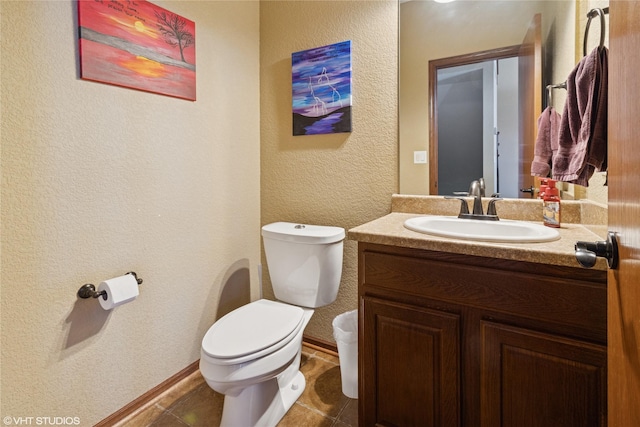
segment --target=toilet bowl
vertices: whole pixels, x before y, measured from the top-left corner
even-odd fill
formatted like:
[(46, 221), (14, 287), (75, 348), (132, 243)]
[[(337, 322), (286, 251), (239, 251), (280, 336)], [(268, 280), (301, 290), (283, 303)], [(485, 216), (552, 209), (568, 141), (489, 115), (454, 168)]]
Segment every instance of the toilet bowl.
[(299, 369), (303, 331), (313, 313), (313, 309), (305, 309), (278, 302), (262, 299), (246, 305), (226, 315), (211, 327), (203, 340), (200, 363), (200, 371), (208, 385), (214, 390), (225, 395), (223, 415), (221, 426), (267, 426), (276, 425), (305, 389), (305, 380)]
[(203, 339), (200, 364), (203, 375), (208, 384), (215, 390), (226, 395), (237, 395), (239, 391), (247, 386), (277, 375), (284, 371), (289, 363), (296, 357), (304, 328), (314, 311), (282, 303), (261, 299), (246, 305), (228, 314), (213, 325)]
[(207, 384), (214, 390), (225, 395), (221, 427), (275, 426), (304, 391), (305, 379), (299, 369), (303, 333), (316, 308), (334, 302), (340, 281), (342, 264), (342, 246), (345, 235), (343, 228), (283, 223), (264, 225), (262, 232), (269, 271), (277, 301), (262, 299), (250, 303), (227, 314), (212, 325), (202, 340), (200, 371)]

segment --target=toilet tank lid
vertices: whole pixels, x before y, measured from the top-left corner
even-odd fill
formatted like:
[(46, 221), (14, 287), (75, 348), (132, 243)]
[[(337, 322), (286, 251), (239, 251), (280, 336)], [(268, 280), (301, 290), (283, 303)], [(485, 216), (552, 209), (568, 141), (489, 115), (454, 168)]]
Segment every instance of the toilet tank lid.
[(220, 358), (236, 358), (254, 353), (272, 346), (281, 341), (291, 334), (303, 320), (303, 308), (265, 299), (260, 299), (232, 311), (214, 323), (205, 335), (202, 342), (202, 349), (210, 356)]
[(265, 225), (262, 228), (262, 237), (278, 240), (296, 242), (310, 244), (325, 244), (339, 242), (345, 238), (345, 231), (342, 227), (313, 225), (285, 222), (278, 222)]

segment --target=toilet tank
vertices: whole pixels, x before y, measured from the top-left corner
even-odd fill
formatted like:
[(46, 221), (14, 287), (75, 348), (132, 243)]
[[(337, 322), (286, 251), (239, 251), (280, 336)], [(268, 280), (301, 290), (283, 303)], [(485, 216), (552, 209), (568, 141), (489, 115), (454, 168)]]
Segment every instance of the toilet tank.
[(313, 308), (331, 304), (336, 298), (341, 278), (343, 257), (343, 241), (345, 237), (345, 229), (338, 227), (311, 225), (282, 222), (278, 222), (262, 226), (262, 235), (269, 273), (276, 298), (280, 301), (295, 305)]

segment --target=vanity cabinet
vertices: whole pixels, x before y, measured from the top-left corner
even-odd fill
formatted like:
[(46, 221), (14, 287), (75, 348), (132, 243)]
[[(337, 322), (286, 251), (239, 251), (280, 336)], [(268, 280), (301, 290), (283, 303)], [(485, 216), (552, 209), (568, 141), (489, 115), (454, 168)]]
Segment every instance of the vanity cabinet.
[(359, 417), (361, 426), (416, 426), (541, 427), (606, 426), (606, 272), (374, 244), (359, 242)]

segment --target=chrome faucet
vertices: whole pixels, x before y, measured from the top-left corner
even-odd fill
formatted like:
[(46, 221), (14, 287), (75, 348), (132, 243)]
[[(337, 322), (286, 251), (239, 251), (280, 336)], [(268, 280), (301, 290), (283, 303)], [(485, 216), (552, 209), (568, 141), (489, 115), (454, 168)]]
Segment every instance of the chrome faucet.
[(484, 179), (480, 178), (479, 180), (475, 180), (471, 182), (469, 190), (469, 196), (474, 198), (472, 214), (475, 215), (483, 215), (482, 198), (484, 195), (485, 188), (484, 187)]
[(458, 218), (469, 219), (488, 220), (495, 221), (499, 220), (495, 206), (495, 202), (502, 199), (493, 196), (488, 205), (486, 214), (483, 213), (482, 199), (485, 195), (485, 185), (483, 177), (471, 182), (469, 189), (468, 196), (473, 197), (473, 208), (471, 213), (469, 213), (469, 207), (467, 201), (461, 197), (445, 197), (448, 198), (453, 198), (461, 200), (461, 209)]

